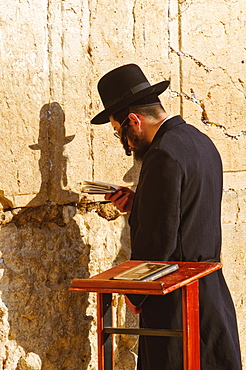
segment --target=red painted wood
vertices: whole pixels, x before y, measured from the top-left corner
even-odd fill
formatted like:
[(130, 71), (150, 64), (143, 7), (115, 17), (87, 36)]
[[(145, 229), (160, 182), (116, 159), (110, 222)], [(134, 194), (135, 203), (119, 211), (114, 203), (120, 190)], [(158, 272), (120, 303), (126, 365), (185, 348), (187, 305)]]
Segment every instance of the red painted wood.
[[(108, 370), (106, 369), (105, 368), (105, 355), (104, 334), (104, 328), (105, 326), (103, 314), (103, 293), (98, 293), (97, 296), (97, 332), (98, 352), (98, 370)], [(112, 370), (116, 369), (115, 368), (114, 363), (115, 363), (114, 358), (114, 334), (111, 335), (112, 343), (112, 353), (111, 362)]]
[(97, 312), (98, 322), (98, 370), (106, 370), (104, 367), (104, 356), (103, 333), (104, 325), (102, 308), (102, 293), (108, 293), (131, 294), (143, 294), (162, 295), (167, 294), (179, 288), (182, 288), (182, 309), (183, 331), (184, 367), (185, 370), (200, 370), (200, 339), (199, 316), (199, 298), (198, 279), (199, 279), (223, 267), (221, 263), (195, 262), (168, 262), (163, 261), (163, 263), (178, 263), (180, 269), (153, 282), (141, 282), (108, 280), (113, 276), (143, 262), (144, 261), (127, 261), (121, 264), (88, 279), (74, 279), (69, 290), (77, 292), (98, 292), (98, 298)]
[(151, 282), (144, 282), (108, 280), (113, 276), (124, 271), (128, 268), (135, 266), (143, 262), (144, 261), (127, 261), (123, 263), (88, 279), (74, 279), (71, 284), (70, 291), (111, 293), (130, 294), (143, 294), (160, 295), (167, 294), (193, 281), (221, 268), (222, 264), (221, 263), (193, 262), (162, 262), (165, 263), (178, 263), (179, 267), (178, 270), (155, 281)]
[(184, 366), (184, 370), (200, 370), (200, 332), (199, 309), (199, 281), (197, 280), (182, 288), (182, 309), (183, 331), (183, 346)]
[(105, 370), (104, 367), (104, 354), (103, 335), (104, 326), (103, 317), (103, 312), (102, 297), (102, 293), (98, 293), (97, 296), (97, 329), (98, 349), (98, 370)]

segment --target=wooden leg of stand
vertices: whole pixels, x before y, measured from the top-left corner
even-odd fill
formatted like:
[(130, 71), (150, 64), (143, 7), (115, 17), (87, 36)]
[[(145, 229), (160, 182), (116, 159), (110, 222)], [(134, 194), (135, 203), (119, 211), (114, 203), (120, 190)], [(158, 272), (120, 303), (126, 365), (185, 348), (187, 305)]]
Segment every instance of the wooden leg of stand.
[(113, 342), (112, 335), (104, 333), (104, 327), (111, 327), (112, 323), (112, 311), (111, 313), (112, 294), (106, 293), (97, 293), (97, 324), (98, 346), (98, 370), (114, 370), (113, 351)]
[(98, 293), (97, 296), (97, 328), (98, 348), (98, 370), (104, 370), (104, 355), (103, 336), (104, 323), (103, 316), (103, 297), (101, 293)]
[(200, 332), (199, 309), (199, 281), (197, 280), (183, 287), (182, 288), (182, 302), (183, 324), (183, 342), (184, 364), (184, 370), (200, 370)]

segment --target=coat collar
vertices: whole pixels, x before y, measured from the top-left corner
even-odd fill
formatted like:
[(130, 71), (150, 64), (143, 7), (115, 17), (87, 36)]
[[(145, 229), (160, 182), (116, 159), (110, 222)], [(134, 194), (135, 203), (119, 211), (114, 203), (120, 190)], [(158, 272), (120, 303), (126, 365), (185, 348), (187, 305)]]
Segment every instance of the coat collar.
[(152, 144), (159, 138), (164, 135), (164, 133), (171, 129), (173, 127), (180, 124), (186, 123), (182, 118), (182, 117), (178, 115), (169, 119), (161, 125), (154, 137)]

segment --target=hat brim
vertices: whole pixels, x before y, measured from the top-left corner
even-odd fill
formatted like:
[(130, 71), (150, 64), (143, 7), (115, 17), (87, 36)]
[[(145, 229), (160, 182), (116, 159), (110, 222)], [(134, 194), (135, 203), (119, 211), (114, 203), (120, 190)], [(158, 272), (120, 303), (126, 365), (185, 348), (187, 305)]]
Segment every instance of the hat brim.
[(103, 124), (109, 122), (109, 117), (116, 112), (121, 109), (127, 106), (135, 101), (144, 97), (151, 94), (155, 94), (159, 95), (166, 90), (170, 83), (170, 81), (163, 81), (161, 82), (156, 84), (148, 87), (134, 94), (132, 94), (122, 99), (121, 101), (114, 104), (110, 107), (107, 108), (95, 116), (91, 121), (92, 124)]

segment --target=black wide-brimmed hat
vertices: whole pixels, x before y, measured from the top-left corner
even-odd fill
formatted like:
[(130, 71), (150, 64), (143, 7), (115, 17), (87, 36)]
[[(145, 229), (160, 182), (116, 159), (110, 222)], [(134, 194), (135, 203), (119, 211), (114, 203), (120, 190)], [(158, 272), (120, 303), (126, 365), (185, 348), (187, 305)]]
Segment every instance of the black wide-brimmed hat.
[(102, 124), (109, 121), (109, 116), (121, 109), (148, 95), (153, 94), (159, 95), (166, 90), (169, 84), (169, 81), (163, 81), (151, 86), (141, 69), (135, 64), (127, 64), (129, 65), (124, 65), (113, 70), (104, 75), (98, 82), (98, 90), (105, 109), (94, 117), (91, 121), (92, 124)]

